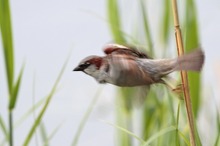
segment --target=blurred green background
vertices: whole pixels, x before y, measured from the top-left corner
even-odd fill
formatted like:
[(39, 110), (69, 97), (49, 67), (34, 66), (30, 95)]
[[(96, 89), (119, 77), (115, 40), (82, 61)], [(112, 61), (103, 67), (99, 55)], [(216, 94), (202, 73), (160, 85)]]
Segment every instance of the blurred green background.
[[(121, 0), (91, 1), (86, 0), (80, 1), (41, 1), (33, 2), (25, 0), (17, 1), (0, 0), (1, 51), (0, 74), (0, 145), (110, 145), (126, 146), (145, 145), (175, 145), (190, 145), (189, 138), (189, 132), (184, 101), (179, 99), (178, 96), (162, 85), (153, 85), (145, 99), (137, 97), (138, 88), (120, 88), (110, 85), (99, 85), (90, 77), (83, 74), (73, 73), (72, 70), (83, 57), (93, 54), (103, 55), (102, 48), (105, 44), (114, 42), (122, 44), (128, 44), (145, 49), (152, 58), (171, 58), (177, 56), (172, 13), (170, 0), (158, 0), (154, 1), (144, 0), (135, 1), (129, 0), (125, 1)], [(205, 51), (206, 61), (202, 73), (189, 73), (190, 91), (194, 116), (198, 134), (196, 140), (197, 145), (219, 145), (220, 124), (219, 113), (219, 61), (220, 53), (218, 46), (220, 20), (215, 16), (220, 13), (220, 2), (213, 0), (208, 2), (188, 0), (183, 2), (178, 0), (180, 20), (185, 50), (189, 52), (199, 46)], [(176, 80), (174, 86), (180, 83), (179, 73), (174, 73), (170, 75)]]

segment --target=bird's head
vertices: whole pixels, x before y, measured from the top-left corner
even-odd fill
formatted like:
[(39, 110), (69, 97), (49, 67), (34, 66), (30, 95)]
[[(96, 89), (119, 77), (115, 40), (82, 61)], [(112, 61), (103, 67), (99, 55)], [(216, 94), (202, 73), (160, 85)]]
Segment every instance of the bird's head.
[(99, 56), (96, 56), (92, 55), (94, 56), (89, 56), (83, 59), (76, 68), (75, 67), (73, 71), (83, 71), (83, 72), (96, 78), (99, 74), (99, 70), (103, 64), (103, 58)]

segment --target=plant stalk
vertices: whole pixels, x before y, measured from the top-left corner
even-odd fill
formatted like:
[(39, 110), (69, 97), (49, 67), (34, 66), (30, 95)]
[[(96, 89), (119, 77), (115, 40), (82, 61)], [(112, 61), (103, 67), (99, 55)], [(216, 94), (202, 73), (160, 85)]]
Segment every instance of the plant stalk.
[[(184, 94), (185, 105), (186, 107), (188, 120), (189, 124), (190, 134), (190, 140), (191, 146), (196, 146), (195, 137), (195, 133), (194, 122), (192, 108), (190, 95), (188, 81), (188, 76), (186, 71), (181, 71), (181, 76), (183, 88)], [(178, 56), (180, 56), (184, 54), (184, 48), (183, 44), (181, 31), (179, 23), (178, 12), (177, 4), (176, 0), (172, 0), (172, 5), (174, 21), (175, 31), (176, 43), (178, 52)]]
[(9, 110), (9, 142), (10, 146), (13, 146), (13, 114), (11, 110)]

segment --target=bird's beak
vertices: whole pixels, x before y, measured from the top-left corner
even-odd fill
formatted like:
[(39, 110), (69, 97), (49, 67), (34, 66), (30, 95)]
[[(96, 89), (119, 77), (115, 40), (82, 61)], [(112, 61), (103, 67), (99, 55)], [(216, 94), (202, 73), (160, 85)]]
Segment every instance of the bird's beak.
[(83, 69), (78, 66), (77, 67), (72, 70), (74, 71), (82, 71)]

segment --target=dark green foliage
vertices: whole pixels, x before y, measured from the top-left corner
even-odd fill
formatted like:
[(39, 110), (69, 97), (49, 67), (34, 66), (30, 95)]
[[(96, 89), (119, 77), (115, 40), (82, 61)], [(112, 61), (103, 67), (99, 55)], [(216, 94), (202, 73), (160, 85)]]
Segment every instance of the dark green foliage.
[[(186, 4), (185, 9), (186, 7), (185, 16), (185, 22), (184, 29), (185, 35), (184, 33), (185, 38), (184, 43), (185, 41), (185, 48), (187, 52), (189, 52), (199, 47), (200, 44), (199, 39), (198, 28), (197, 19), (196, 8), (195, 4), (193, 0), (186, 0)], [(189, 73), (188, 77), (189, 79), (190, 92), (191, 96), (193, 110), (195, 117), (197, 117), (201, 99), (200, 93), (201, 89), (201, 83), (200, 78), (201, 80), (201, 74), (197, 73)]]

